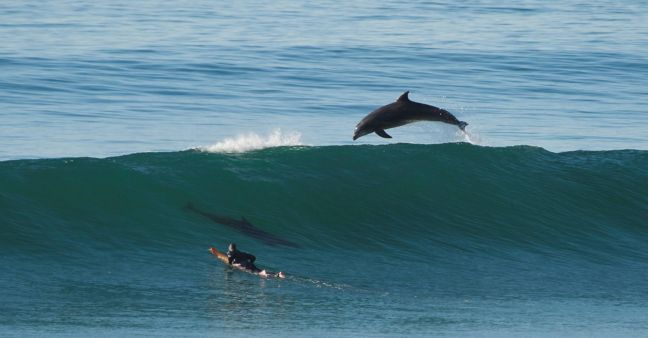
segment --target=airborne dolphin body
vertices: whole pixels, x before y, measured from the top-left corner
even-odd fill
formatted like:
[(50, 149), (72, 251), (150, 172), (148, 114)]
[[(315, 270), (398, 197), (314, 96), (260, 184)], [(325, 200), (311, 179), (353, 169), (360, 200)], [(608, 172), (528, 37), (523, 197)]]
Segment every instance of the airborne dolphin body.
[(354, 133), (353, 140), (373, 132), (384, 138), (392, 138), (384, 130), (397, 127), (407, 124), (420, 121), (438, 121), (458, 126), (463, 132), (468, 123), (460, 121), (448, 111), (433, 106), (412, 101), (408, 97), (409, 91), (406, 91), (394, 102), (379, 108), (370, 113), (357, 124)]

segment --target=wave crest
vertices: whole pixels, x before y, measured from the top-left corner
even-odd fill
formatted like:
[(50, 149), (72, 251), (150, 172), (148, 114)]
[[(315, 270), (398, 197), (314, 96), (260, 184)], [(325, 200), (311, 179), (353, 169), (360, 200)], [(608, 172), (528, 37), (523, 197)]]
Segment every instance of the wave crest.
[(259, 135), (251, 132), (246, 134), (239, 135), (233, 138), (228, 138), (209, 146), (201, 147), (198, 149), (207, 152), (226, 153), (238, 153), (275, 147), (286, 146), (301, 146), (305, 145), (301, 141), (301, 133), (297, 132), (291, 132), (287, 134), (282, 133), (281, 129), (276, 129), (265, 137)]

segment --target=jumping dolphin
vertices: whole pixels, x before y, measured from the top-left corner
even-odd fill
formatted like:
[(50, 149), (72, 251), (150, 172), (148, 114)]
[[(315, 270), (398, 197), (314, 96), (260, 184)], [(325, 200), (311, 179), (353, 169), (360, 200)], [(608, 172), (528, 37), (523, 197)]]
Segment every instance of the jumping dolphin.
[(228, 226), (239, 231), (248, 236), (258, 239), (267, 244), (273, 246), (278, 245), (282, 245), (296, 248), (300, 247), (298, 244), (279, 238), (272, 234), (258, 228), (251, 224), (248, 220), (243, 217), (239, 220), (219, 215), (201, 210), (194, 207), (192, 203), (186, 204), (186, 209), (187, 209), (205, 217), (217, 223)]
[(406, 91), (394, 102), (379, 108), (370, 113), (357, 124), (354, 133), (353, 140), (373, 132), (384, 138), (392, 138), (384, 130), (419, 121), (438, 121), (458, 126), (463, 132), (468, 123), (460, 121), (448, 111), (433, 106), (412, 101), (408, 97), (409, 91)]

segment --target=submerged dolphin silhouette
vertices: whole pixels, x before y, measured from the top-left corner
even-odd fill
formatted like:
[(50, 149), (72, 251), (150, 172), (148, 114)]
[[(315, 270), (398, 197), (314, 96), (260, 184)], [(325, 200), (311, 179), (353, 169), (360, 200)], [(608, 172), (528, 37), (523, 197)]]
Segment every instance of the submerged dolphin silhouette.
[(192, 203), (186, 204), (186, 209), (208, 218), (214, 222), (225, 225), (237, 230), (246, 235), (258, 239), (271, 246), (280, 245), (298, 248), (301, 246), (293, 242), (279, 238), (274, 235), (256, 227), (243, 217), (239, 220), (219, 215), (201, 210), (194, 207)]
[(357, 124), (354, 133), (353, 140), (373, 132), (384, 138), (392, 138), (384, 130), (419, 121), (437, 121), (457, 125), (463, 132), (468, 123), (460, 121), (453, 115), (447, 111), (433, 106), (412, 101), (408, 97), (409, 91), (406, 91), (394, 102), (379, 108), (370, 113)]

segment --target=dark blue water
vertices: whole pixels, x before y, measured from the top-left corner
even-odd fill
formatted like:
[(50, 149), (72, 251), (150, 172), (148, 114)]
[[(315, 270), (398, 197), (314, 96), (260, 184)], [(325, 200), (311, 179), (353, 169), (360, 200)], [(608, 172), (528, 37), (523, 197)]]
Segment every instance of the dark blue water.
[[(209, 335), (344, 336), (644, 336), (648, 333), (647, 234), (648, 66), (648, 1), (602, 1), (322, 2), (158, 2), (96, 1), (91, 3), (11, 1), (0, 4), (0, 309), (0, 336), (205, 336)], [(470, 124), (466, 136), (450, 125), (422, 123), (392, 129), (390, 141), (372, 134), (352, 142), (353, 126), (370, 111), (393, 100), (408, 89), (412, 100), (443, 107)], [(267, 280), (226, 268), (207, 253), (208, 246), (223, 248), (230, 240), (258, 256), (260, 265), (289, 273), (287, 281)], [(187, 210), (188, 202), (206, 212), (247, 219), (266, 232), (298, 244), (299, 248), (276, 246)]]

